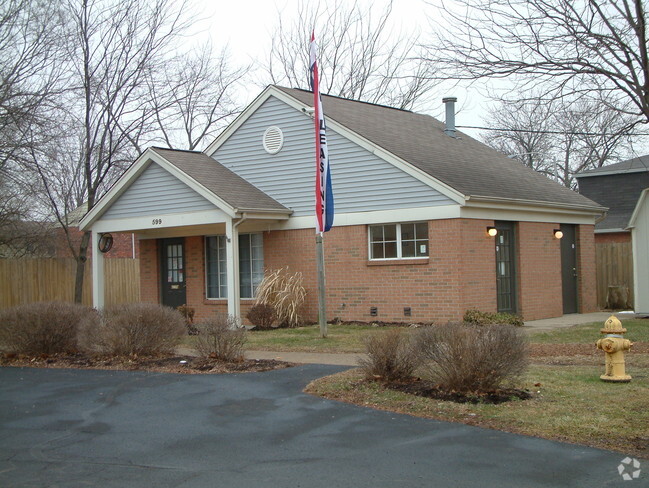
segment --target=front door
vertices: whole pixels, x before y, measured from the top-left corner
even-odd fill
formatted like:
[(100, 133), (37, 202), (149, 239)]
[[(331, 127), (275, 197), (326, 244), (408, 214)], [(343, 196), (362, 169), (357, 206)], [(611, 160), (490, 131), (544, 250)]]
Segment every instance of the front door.
[(184, 238), (161, 239), (162, 248), (161, 257), (161, 292), (162, 304), (174, 308), (186, 304), (185, 270), (184, 263)]
[(496, 222), (497, 233), (495, 246), (496, 256), (496, 274), (497, 308), (498, 312), (512, 313), (513, 314), (517, 312), (517, 306), (516, 293), (517, 289), (516, 282), (515, 249), (515, 232), (514, 223), (510, 222)]
[(561, 240), (561, 258), (562, 280), (563, 312), (565, 314), (578, 313), (577, 295), (577, 270), (576, 247), (576, 232), (575, 225), (567, 224), (561, 224), (560, 229), (563, 233)]

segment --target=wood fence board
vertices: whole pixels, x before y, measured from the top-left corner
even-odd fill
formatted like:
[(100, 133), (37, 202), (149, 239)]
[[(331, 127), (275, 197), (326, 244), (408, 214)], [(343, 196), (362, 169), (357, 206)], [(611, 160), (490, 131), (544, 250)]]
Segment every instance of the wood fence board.
[[(72, 302), (74, 298), (74, 288), (76, 269), (75, 259), (63, 258), (37, 258), (33, 259), (0, 259), (0, 310), (21, 304), (40, 301), (61, 301)], [(105, 259), (105, 305), (122, 303), (137, 302), (140, 297), (139, 260), (127, 258)], [(92, 273), (91, 262), (87, 261), (84, 273), (84, 285), (82, 295), (82, 304), (92, 306)]]
[(629, 290), (629, 302), (633, 304), (633, 295), (634, 291), (632, 245), (627, 242), (624, 243), (596, 243), (597, 288), (597, 299), (599, 308), (604, 308), (606, 304), (608, 291), (608, 286), (626, 286)]

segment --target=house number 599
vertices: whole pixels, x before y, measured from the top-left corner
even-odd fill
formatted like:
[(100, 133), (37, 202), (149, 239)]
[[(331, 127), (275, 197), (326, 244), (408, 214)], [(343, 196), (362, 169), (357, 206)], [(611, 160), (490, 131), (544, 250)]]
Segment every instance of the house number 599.
[(161, 225), (163, 221), (161, 220), (163, 219), (153, 219), (152, 221), (152, 225)]

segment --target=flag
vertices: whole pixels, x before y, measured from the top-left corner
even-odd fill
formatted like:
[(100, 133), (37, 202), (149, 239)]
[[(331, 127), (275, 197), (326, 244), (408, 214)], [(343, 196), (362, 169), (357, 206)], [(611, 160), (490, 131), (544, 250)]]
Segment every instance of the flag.
[(316, 53), (317, 46), (315, 40), (314, 33), (312, 33), (310, 47), (310, 83), (314, 98), (315, 117), (316, 163), (315, 196), (316, 222), (316, 233), (322, 233), (330, 230), (333, 224), (334, 212), (334, 204), (329, 163), (328, 148), (326, 133), (326, 127), (319, 88), (319, 80)]

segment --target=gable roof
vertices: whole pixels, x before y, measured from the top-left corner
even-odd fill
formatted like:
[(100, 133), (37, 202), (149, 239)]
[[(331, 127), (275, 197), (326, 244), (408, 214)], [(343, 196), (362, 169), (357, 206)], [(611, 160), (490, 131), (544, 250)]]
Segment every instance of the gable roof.
[[(464, 195), (470, 200), (489, 200), (514, 201), (595, 209), (603, 209), (599, 204), (555, 182), (465, 134), (458, 131), (456, 139), (444, 134), (444, 124), (431, 116), (369, 103), (322, 95), (325, 116), (412, 165)], [(309, 91), (279, 87), (274, 87), (310, 108), (313, 102), (313, 93)]]
[(575, 175), (576, 178), (581, 178), (593, 176), (601, 176), (626, 173), (649, 172), (649, 154), (635, 158), (630, 159), (619, 163), (604, 166), (592, 170), (584, 171)]
[(151, 147), (152, 151), (160, 155), (168, 162), (229, 204), (234, 209), (241, 211), (268, 211), (291, 212), (287, 208), (212, 158), (201, 152), (169, 149), (157, 147)]
[(233, 216), (240, 212), (267, 213), (281, 215), (288, 215), (293, 212), (285, 207), (250, 183), (205, 154), (201, 152), (150, 147), (143, 153), (85, 216), (79, 224), (81, 230), (87, 229), (102, 216), (152, 162), (157, 163), (181, 181), (186, 184), (218, 208)]

